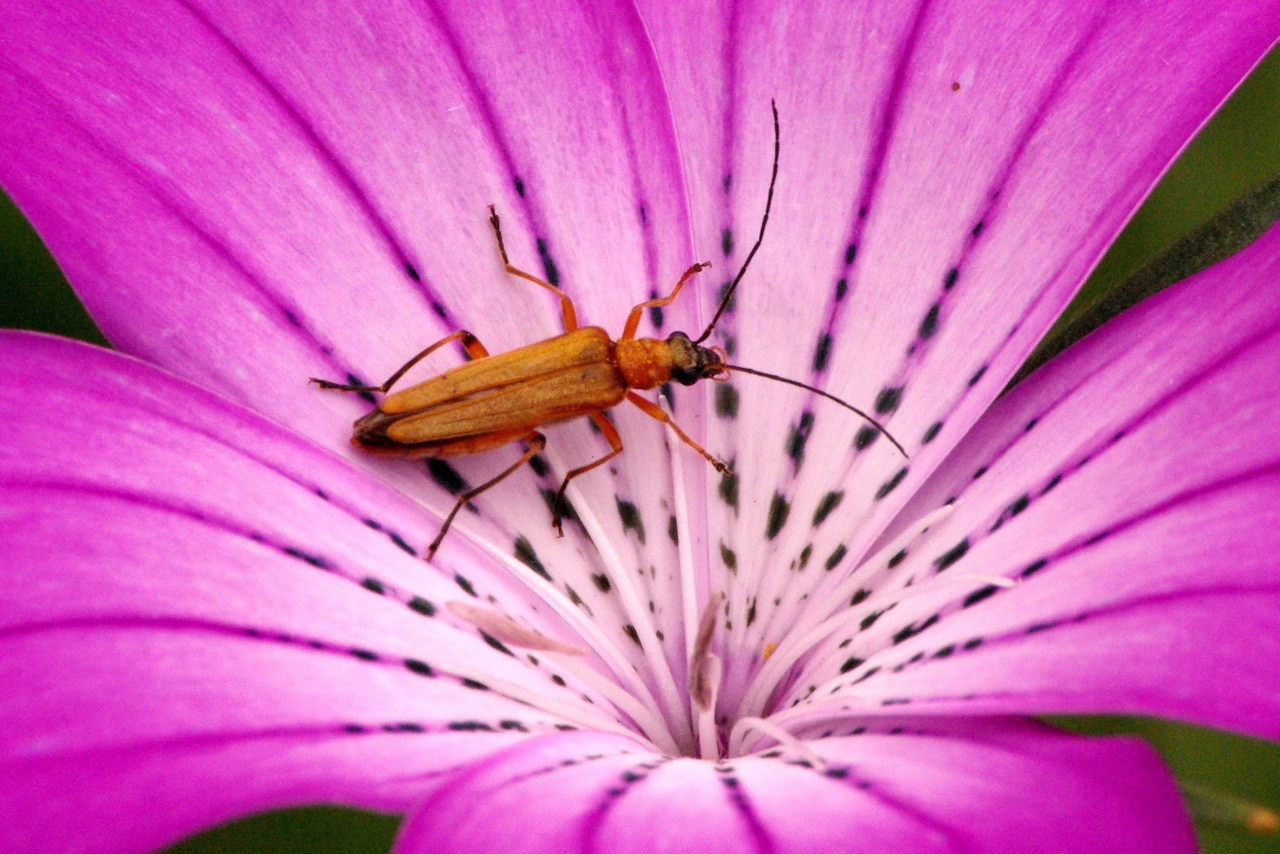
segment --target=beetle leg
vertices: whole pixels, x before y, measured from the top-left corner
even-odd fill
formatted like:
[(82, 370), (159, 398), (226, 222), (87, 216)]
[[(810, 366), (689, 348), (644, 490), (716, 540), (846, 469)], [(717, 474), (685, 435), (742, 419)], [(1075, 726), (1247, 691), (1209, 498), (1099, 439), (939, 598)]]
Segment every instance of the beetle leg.
[(556, 528), (558, 536), (563, 536), (562, 525), (562, 518), (563, 500), (570, 480), (601, 465), (610, 460), (622, 452), (623, 446), (621, 438), (613, 424), (599, 411), (588, 413), (612, 448), (611, 452), (588, 464), (574, 469), (567, 473), (556, 495), (553, 505), (553, 519), (552, 524)]
[(413, 357), (396, 371), (381, 386), (369, 386), (340, 384), (315, 378), (309, 378), (323, 389), (360, 392), (379, 392), (384, 393), (411, 368), (424, 358), (442, 346), (459, 338), (470, 360), (487, 357), (489, 353), (477, 338), (468, 331), (460, 330), (434, 343)]
[(627, 391), (627, 397), (630, 402), (647, 414), (669, 426), (683, 442), (699, 452), (711, 463), (716, 470), (722, 474), (730, 474), (730, 468), (727, 464), (713, 456), (688, 436), (672, 421), (667, 413), (655, 404), (632, 391)]
[(620, 340), (633, 339), (645, 308), (663, 307), (671, 303), (677, 296), (687, 280), (699, 272), (710, 267), (710, 262), (700, 262), (689, 267), (682, 275), (673, 290), (667, 297), (652, 300), (639, 304), (632, 309), (629, 315)]
[(511, 265), (501, 235), (499, 219), (494, 206), (490, 205), (490, 220), (505, 269), (508, 273), (522, 278), (549, 290), (560, 297), (565, 332), (573, 332), (578, 328), (575, 308), (569, 296), (555, 285)]
[(532, 431), (524, 437), (530, 448), (514, 463), (496, 476), (477, 487), (460, 494), (453, 508), (444, 521), (439, 532), (426, 551), (425, 560), (431, 560), (460, 509), (474, 498), (503, 480), (545, 448), (546, 440), (540, 432)]

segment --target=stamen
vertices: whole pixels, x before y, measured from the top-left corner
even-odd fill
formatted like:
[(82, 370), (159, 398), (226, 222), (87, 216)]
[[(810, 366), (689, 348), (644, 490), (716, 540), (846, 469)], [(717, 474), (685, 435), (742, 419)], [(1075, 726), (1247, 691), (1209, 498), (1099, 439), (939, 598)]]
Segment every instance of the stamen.
[(1272, 835), (1280, 831), (1280, 818), (1275, 811), (1232, 794), (1202, 784), (1179, 780), (1178, 786), (1194, 819), (1234, 830), (1261, 835)]
[(724, 668), (720, 658), (712, 652), (706, 656), (703, 682), (707, 686), (706, 707), (697, 712), (697, 720), (699, 739), (699, 754), (702, 759), (717, 760), (721, 758), (718, 730), (715, 719), (715, 708)]
[(721, 592), (712, 596), (703, 612), (690, 659), (688, 688), (690, 696), (699, 711), (704, 712), (713, 706), (713, 688), (708, 679), (709, 673), (708, 664), (711, 657), (710, 645), (716, 622), (717, 613), (725, 597)]
[[(740, 718), (735, 724), (729, 736), (729, 756), (736, 756), (746, 754), (745, 747), (747, 733), (753, 731), (769, 737), (789, 750), (819, 768), (825, 768), (826, 762), (802, 741), (783, 728), (766, 719), (758, 717)], [(758, 748), (751, 753), (759, 752), (765, 748)]]
[(576, 679), (596, 690), (630, 718), (643, 733), (661, 750), (671, 755), (680, 755), (681, 751), (668, 729), (667, 723), (655, 709), (645, 704), (627, 692), (610, 679), (577, 659), (552, 651), (547, 654), (548, 658)]
[(476, 606), (457, 600), (445, 602), (445, 607), (454, 616), (475, 626), (482, 631), (507, 645), (523, 649), (579, 656), (586, 655), (589, 650), (583, 647), (566, 643), (547, 636), (518, 622), (506, 615), (491, 609)]
[[(827, 608), (825, 618), (805, 626), (805, 621), (799, 621), (779, 642), (772, 644), (763, 667), (757, 672), (743, 698), (740, 709), (751, 714), (760, 714), (784, 675), (796, 661), (828, 637), (835, 628), (855, 613), (860, 621), (868, 608), (838, 611), (835, 616), (827, 616), (836, 608)], [(914, 544), (928, 532), (930, 528), (953, 513), (955, 504), (943, 506), (923, 516), (882, 549), (863, 562), (849, 577), (823, 598), (823, 602), (840, 603), (835, 607), (843, 607), (855, 591), (867, 582), (861, 568), (887, 565), (892, 556)]]

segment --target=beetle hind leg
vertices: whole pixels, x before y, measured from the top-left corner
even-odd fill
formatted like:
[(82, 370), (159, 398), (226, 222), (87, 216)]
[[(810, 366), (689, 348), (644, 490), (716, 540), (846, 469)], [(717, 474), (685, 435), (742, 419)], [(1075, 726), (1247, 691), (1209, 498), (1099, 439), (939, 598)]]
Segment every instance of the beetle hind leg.
[(310, 381), (317, 384), (321, 389), (356, 392), (373, 392), (386, 393), (406, 372), (423, 359), (447, 343), (459, 339), (469, 359), (474, 360), (486, 357), (490, 354), (483, 345), (473, 334), (466, 330), (458, 330), (426, 348), (414, 356), (398, 369), (381, 386), (368, 386), (356, 384), (342, 384), (311, 377)]
[(478, 486), (459, 495), (453, 508), (444, 521), (439, 532), (426, 550), (425, 559), (431, 560), (461, 508), (477, 496), (503, 480), (545, 448), (546, 442), (544, 435), (536, 431), (532, 431), (523, 438), (530, 446), (519, 459), (496, 476)]
[(591, 470), (607, 462), (622, 452), (623, 446), (621, 438), (613, 424), (599, 411), (589, 413), (589, 415), (611, 446), (611, 452), (588, 464), (574, 469), (567, 473), (555, 497), (553, 504), (553, 517), (552, 524), (555, 528), (558, 536), (563, 536), (562, 526), (565, 494), (570, 481), (574, 478)]

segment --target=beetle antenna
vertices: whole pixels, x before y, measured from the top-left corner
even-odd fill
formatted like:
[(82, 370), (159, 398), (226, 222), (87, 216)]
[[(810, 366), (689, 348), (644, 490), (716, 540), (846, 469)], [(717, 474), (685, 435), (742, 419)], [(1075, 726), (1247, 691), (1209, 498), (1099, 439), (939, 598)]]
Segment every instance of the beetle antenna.
[(837, 397), (818, 388), (793, 379), (753, 369), (725, 363), (721, 366), (729, 370), (767, 378), (807, 390), (834, 402), (852, 411), (871, 425), (891, 443), (905, 459), (910, 459), (903, 446), (888, 432), (886, 428), (869, 415), (856, 407)]
[(780, 141), (780, 127), (776, 102), (771, 99), (775, 139), (773, 163), (765, 210), (761, 223), (758, 237), (739, 271), (729, 286), (714, 316), (704, 331), (693, 343), (700, 344), (708, 338), (722, 314), (726, 309), (735, 290), (760, 246), (761, 246), (769, 216), (779, 167)]

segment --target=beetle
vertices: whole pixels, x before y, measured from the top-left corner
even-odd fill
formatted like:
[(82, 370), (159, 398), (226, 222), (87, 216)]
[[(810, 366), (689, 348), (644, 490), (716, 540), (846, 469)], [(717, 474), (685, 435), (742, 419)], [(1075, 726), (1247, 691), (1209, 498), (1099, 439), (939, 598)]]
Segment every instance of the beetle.
[(734, 371), (765, 377), (808, 390), (850, 409), (876, 428), (906, 457), (905, 449), (875, 419), (841, 399), (799, 381), (727, 363), (725, 350), (701, 345), (710, 336), (762, 242), (769, 217), (778, 172), (780, 129), (776, 105), (772, 105), (775, 142), (771, 179), (758, 237), (705, 330), (696, 340), (677, 330), (664, 339), (635, 337), (645, 309), (670, 305), (692, 277), (711, 266), (707, 261), (689, 266), (666, 297), (646, 301), (632, 308), (620, 337), (615, 341), (601, 327), (579, 327), (572, 299), (558, 287), (510, 264), (495, 207), (490, 205), (490, 221), (505, 271), (552, 292), (560, 299), (564, 334), (493, 356), (469, 330), (458, 330), (416, 354), (379, 386), (341, 384), (312, 378), (322, 389), (385, 393), (416, 364), (449, 342), (459, 341), (470, 360), (435, 377), (385, 397), (374, 410), (354, 422), (352, 444), (370, 453), (408, 457), (446, 458), (476, 454), (522, 440), (528, 448), (518, 460), (485, 483), (461, 493), (425, 554), (431, 560), (458, 512), (467, 503), (514, 472), (546, 447), (546, 439), (538, 428), (583, 415), (591, 419), (612, 449), (603, 456), (566, 474), (553, 503), (553, 526), (562, 535), (562, 506), (571, 480), (608, 462), (623, 451), (621, 436), (602, 411), (627, 401), (674, 431), (681, 441), (698, 452), (721, 474), (731, 469), (681, 430), (663, 409), (634, 391), (651, 389), (671, 380), (687, 386), (705, 379), (724, 381)]

